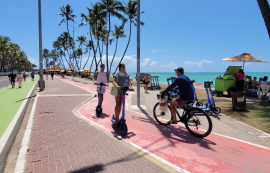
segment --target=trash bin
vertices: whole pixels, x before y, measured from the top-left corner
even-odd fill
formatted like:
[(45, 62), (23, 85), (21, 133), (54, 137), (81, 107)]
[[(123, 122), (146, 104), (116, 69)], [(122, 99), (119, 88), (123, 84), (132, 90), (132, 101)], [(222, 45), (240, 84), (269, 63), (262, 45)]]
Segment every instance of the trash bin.
[[(45, 81), (43, 79), (43, 86), (45, 90)], [(39, 79), (38, 83), (39, 89), (40, 87), (40, 81)]]
[(234, 110), (236, 108), (234, 107), (238, 107), (243, 110), (244, 110), (246, 106), (246, 92), (244, 91), (240, 92), (231, 92), (232, 102), (232, 106)]

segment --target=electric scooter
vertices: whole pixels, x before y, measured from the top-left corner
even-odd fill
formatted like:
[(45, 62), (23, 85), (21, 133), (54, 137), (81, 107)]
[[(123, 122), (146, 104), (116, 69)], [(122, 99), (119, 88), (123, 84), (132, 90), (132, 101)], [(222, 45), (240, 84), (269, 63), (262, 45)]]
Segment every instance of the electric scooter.
[(201, 106), (203, 106), (203, 103), (198, 101), (198, 97), (197, 97), (195, 88), (194, 88), (193, 84), (195, 81), (196, 80), (191, 80), (192, 87), (194, 94), (194, 104), (196, 101), (196, 107)]
[(111, 124), (115, 127), (116, 127), (120, 128), (120, 132), (122, 136), (125, 136), (127, 134), (128, 128), (126, 124), (125, 115), (125, 95), (129, 95), (125, 92), (127, 92), (128, 89), (129, 91), (129, 86), (125, 86), (121, 88), (123, 91), (123, 100), (122, 111), (122, 115), (119, 121), (117, 122), (116, 123), (115, 116), (114, 114), (112, 119), (113, 120), (111, 120), (113, 124)]
[[(213, 81), (209, 82), (210, 81), (206, 81), (205, 83), (204, 81), (204, 87), (206, 91), (207, 96), (208, 100), (207, 98), (207, 103), (205, 105), (201, 106), (195, 106), (202, 109), (206, 112), (210, 114), (208, 115), (212, 115), (212, 113), (218, 114), (221, 113), (221, 109), (220, 108), (215, 106), (214, 96), (213, 92), (211, 88), (211, 84), (213, 84)], [(210, 96), (211, 94), (211, 98), (210, 100)]]
[(96, 108), (96, 116), (99, 117), (102, 112), (101, 101), (100, 102), (101, 96), (102, 85), (103, 87), (105, 84), (101, 82), (102, 83), (96, 85), (100, 85), (100, 89), (98, 94), (99, 94), (98, 100), (98, 104)]

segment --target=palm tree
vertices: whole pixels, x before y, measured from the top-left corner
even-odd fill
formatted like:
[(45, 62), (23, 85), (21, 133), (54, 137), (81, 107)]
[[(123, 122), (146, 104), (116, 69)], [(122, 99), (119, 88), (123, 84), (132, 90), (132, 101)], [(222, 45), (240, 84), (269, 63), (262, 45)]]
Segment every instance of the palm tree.
[(62, 13), (56, 15), (62, 16), (60, 17), (62, 17), (64, 18), (60, 21), (59, 26), (63, 23), (66, 23), (67, 25), (67, 30), (69, 36), (69, 30), (68, 25), (69, 27), (69, 21), (70, 21), (74, 22), (74, 18), (77, 16), (72, 14), (74, 10), (70, 8), (72, 7), (68, 4), (67, 3), (66, 7), (64, 6), (60, 7), (60, 9)]
[[(60, 7), (60, 9), (62, 13), (58, 14), (59, 15), (63, 17), (63, 18), (59, 24), (59, 27), (62, 23), (66, 23), (67, 25), (67, 29), (68, 47), (71, 47), (70, 51), (71, 51), (73, 52), (69, 53), (69, 56), (74, 56), (74, 47), (75, 43), (72, 37), (70, 37), (69, 28), (68, 29), (69, 24), (69, 21), (72, 21), (73, 23), (73, 36), (74, 34), (74, 21), (75, 23), (74, 18), (77, 16), (72, 14), (74, 10), (73, 10), (69, 4), (67, 4), (65, 8), (65, 6)], [(75, 66), (74, 64), (73, 62), (73, 66)], [(71, 57), (68, 58), (71, 59)], [(73, 72), (75, 72), (74, 70)], [(67, 51), (68, 53), (68, 50)]]
[[(99, 48), (100, 32), (101, 29), (99, 28), (103, 28), (103, 27), (106, 23), (105, 21), (106, 13), (101, 10), (101, 3), (95, 3), (94, 6), (91, 2), (92, 8), (87, 8), (88, 12), (88, 15), (86, 15), (82, 13), (81, 16), (83, 18), (81, 23), (79, 26), (85, 25), (87, 21), (89, 25), (89, 33), (92, 44), (93, 42), (92, 46), (93, 52), (94, 54), (92, 62), (95, 60), (96, 68), (97, 70), (97, 62), (96, 57), (97, 49)], [(97, 39), (97, 44), (96, 48), (95, 48), (93, 36)], [(92, 63), (90, 68), (91, 70), (92, 65)]]
[(50, 54), (50, 53), (48, 49), (43, 49), (43, 57), (45, 61), (45, 68), (48, 69)]
[(58, 53), (56, 50), (57, 49), (52, 49), (54, 50), (51, 50), (50, 56), (51, 56), (53, 64), (54, 70), (54, 74), (55, 72), (55, 63), (58, 59), (59, 54)]
[(62, 66), (62, 68), (66, 69), (64, 63), (63, 57), (61, 56), (65, 56), (65, 52), (62, 50), (63, 47), (61, 43), (62, 42), (61, 37), (59, 37), (56, 39), (57, 40), (53, 42), (53, 48), (57, 50), (59, 55), (58, 57), (60, 65)]
[(112, 31), (112, 35), (115, 36), (116, 40), (116, 45), (115, 52), (112, 59), (109, 70), (108, 74), (109, 73), (110, 75), (112, 65), (117, 51), (118, 39), (123, 37), (127, 37), (126, 36), (125, 34), (124, 36), (125, 30), (122, 29), (124, 29), (124, 25), (127, 20), (124, 20), (122, 25), (119, 26), (115, 25), (115, 31)]
[(266, 27), (268, 32), (269, 37), (270, 39), (270, 10), (269, 5), (267, 0), (257, 0), (259, 7), (261, 11), (262, 16), (263, 16)]
[(80, 58), (79, 62), (80, 62), (79, 70), (81, 70), (82, 56), (83, 55), (82, 50), (84, 48), (80, 48), (83, 47), (84, 44), (86, 40), (86, 37), (84, 36), (78, 36), (77, 38), (79, 39), (75, 40), (79, 42), (79, 48), (76, 50), (80, 52)]
[(125, 10), (125, 9), (121, 2), (116, 0), (102, 0), (101, 7), (106, 13), (108, 17), (109, 25), (109, 29), (107, 34), (106, 49), (106, 60), (107, 72), (108, 70), (108, 47), (109, 39), (109, 35), (111, 31), (111, 18), (110, 20), (111, 15), (116, 17), (122, 20), (126, 19), (125, 18), (122, 14), (118, 13), (121, 11), (124, 12)]
[[(91, 40), (88, 41), (87, 40), (85, 44), (86, 48), (86, 53), (89, 52), (87, 60), (83, 67), (83, 69), (84, 69), (90, 57), (91, 50), (93, 49), (93, 41)], [(92, 62), (90, 68), (91, 69), (93, 62), (94, 58), (93, 56)]]
[[(137, 0), (133, 1), (134, 0), (129, 0), (129, 1), (126, 7), (125, 8), (125, 12), (128, 16), (128, 17), (130, 24), (130, 32), (128, 42), (126, 48), (122, 57), (117, 67), (116, 68), (114, 73), (115, 73), (119, 65), (122, 61), (128, 48), (130, 42), (131, 36), (131, 31), (132, 25), (133, 23), (136, 27), (137, 25)], [(144, 25), (144, 23), (140, 21), (140, 24), (143, 25)], [(140, 12), (143, 13), (145, 12)]]

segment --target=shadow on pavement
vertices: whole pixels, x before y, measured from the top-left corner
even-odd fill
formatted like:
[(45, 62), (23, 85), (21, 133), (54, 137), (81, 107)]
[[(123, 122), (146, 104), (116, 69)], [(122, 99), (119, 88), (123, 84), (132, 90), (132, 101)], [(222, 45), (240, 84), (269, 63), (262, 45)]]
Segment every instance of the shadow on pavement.
[(14, 103), (17, 103), (25, 100), (28, 99), (35, 97), (37, 96), (35, 95), (28, 97), (17, 101)]
[[(147, 118), (137, 117), (133, 117), (131, 118), (137, 119), (141, 121), (149, 123), (154, 124), (159, 131), (167, 138), (171, 146), (174, 146), (179, 142), (187, 143), (192, 144), (198, 144), (202, 147), (215, 151), (215, 150), (211, 148), (211, 145), (215, 145), (217, 144), (205, 138), (199, 138), (194, 136), (187, 131), (184, 126), (177, 125), (163, 126), (158, 124), (142, 107), (139, 107), (140, 110), (145, 114)], [(174, 140), (178, 141), (177, 142), (177, 143), (173, 141)]]

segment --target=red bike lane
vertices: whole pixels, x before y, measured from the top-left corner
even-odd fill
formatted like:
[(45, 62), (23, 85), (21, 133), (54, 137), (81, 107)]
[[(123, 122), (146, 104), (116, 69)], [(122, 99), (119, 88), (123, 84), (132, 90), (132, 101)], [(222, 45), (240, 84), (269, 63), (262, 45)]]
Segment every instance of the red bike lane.
[[(207, 137), (202, 139), (192, 136), (183, 125), (172, 125), (165, 127), (160, 125), (151, 117), (144, 114), (128, 110), (126, 110), (126, 120), (128, 128), (127, 136), (122, 139), (130, 144), (134, 144), (179, 167), (190, 172), (268, 172), (270, 160), (270, 150), (266, 148), (232, 139), (213, 133), (212, 133)], [(114, 111), (115, 102), (114, 97), (109, 94), (109, 90), (107, 88), (103, 105), (103, 113), (98, 119), (95, 115), (95, 108), (97, 104), (97, 97), (92, 99), (77, 109), (77, 114), (83, 116), (98, 125), (103, 127), (105, 131), (115, 136), (120, 134), (117, 129), (112, 128), (111, 118)], [(96, 86), (87, 84), (78, 83), (68, 80), (65, 81), (85, 89), (96, 94)], [(128, 101), (129, 97), (127, 97), (126, 104)]]

